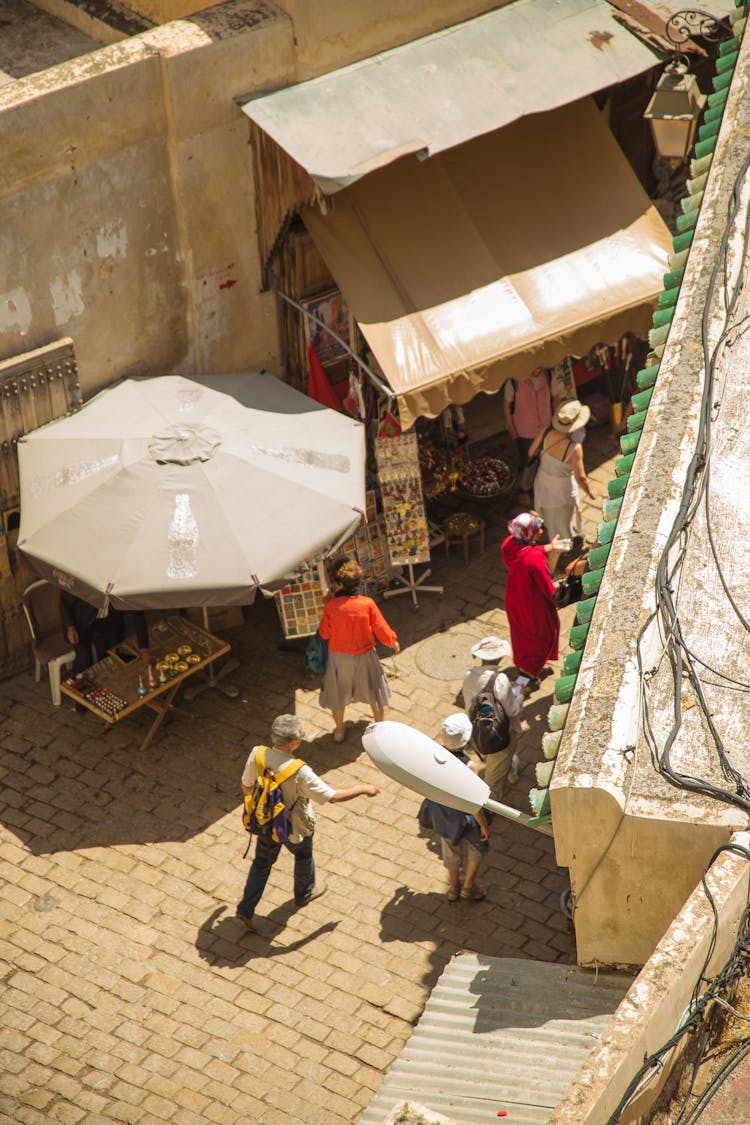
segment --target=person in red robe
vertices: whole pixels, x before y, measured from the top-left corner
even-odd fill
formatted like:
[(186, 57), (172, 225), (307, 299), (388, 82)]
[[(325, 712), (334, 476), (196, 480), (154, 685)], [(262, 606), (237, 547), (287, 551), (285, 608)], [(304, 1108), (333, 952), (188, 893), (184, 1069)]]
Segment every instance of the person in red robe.
[(501, 544), (502, 557), (508, 569), (505, 604), (509, 624), (514, 663), (521, 673), (529, 678), (533, 688), (538, 686), (541, 675), (552, 671), (545, 667), (549, 661), (558, 659), (560, 625), (558, 612), (553, 599), (555, 588), (550, 576), (547, 555), (557, 549), (558, 535), (548, 544), (537, 543), (544, 530), (544, 521), (534, 513), (525, 512), (508, 523), (509, 534)]

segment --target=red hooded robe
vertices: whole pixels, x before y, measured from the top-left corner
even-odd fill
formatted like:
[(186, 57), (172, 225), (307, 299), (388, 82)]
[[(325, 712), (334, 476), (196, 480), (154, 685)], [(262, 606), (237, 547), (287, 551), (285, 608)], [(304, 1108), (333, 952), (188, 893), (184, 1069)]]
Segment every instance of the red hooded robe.
[(536, 678), (549, 660), (557, 660), (560, 626), (558, 613), (553, 601), (555, 587), (550, 576), (544, 546), (521, 542), (510, 535), (503, 542), (501, 548), (502, 557), (508, 569), (505, 604), (510, 630), (514, 663), (520, 669)]

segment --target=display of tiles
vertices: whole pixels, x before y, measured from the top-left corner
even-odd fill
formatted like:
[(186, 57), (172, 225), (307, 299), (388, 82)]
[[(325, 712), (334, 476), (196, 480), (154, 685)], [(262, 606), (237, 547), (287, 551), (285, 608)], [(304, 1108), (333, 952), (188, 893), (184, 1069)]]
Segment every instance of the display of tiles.
[(327, 585), (324, 568), (321, 564), (303, 573), (297, 581), (287, 584), (275, 594), (275, 600), (285, 637), (310, 636), (316, 632), (323, 613), (324, 599), (327, 592)]
[(389, 568), (384, 519), (377, 511), (377, 495), (375, 490), (368, 490), (366, 494), (365, 519), (360, 524), (353, 537), (345, 542), (333, 561), (337, 561), (344, 557), (355, 558), (362, 568), (364, 577), (363, 593), (373, 597), (389, 585)]

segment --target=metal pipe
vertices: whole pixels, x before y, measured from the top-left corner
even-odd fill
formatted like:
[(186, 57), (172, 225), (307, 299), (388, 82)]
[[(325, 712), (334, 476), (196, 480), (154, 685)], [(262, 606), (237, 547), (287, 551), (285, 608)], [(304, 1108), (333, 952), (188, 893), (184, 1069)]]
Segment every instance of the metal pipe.
[(482, 807), (491, 812), (539, 832), (547, 836), (553, 836), (553, 832), (551, 822), (536, 823), (524, 813), (512, 807), (490, 799), (488, 799)]
[(324, 320), (315, 315), (298, 302), (276, 287), (273, 291), (280, 297), (308, 318), (321, 327), (339, 343), (370, 379), (377, 389), (391, 402), (395, 397), (393, 392), (352, 349), (347, 342), (329, 327)]

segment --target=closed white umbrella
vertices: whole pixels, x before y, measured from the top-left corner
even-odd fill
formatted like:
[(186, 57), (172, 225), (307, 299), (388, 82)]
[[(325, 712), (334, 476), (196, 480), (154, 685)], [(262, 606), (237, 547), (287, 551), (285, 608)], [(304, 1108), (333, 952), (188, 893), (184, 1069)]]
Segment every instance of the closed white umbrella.
[(321, 405), (267, 373), (193, 378), (170, 376), (127, 380), (100, 393), (76, 413), (23, 436), (18, 447), (21, 488), (19, 546), (37, 572), (92, 603), (126, 609), (152, 609), (251, 603), (258, 588), (279, 580), (353, 533), (364, 508), (364, 433), (362, 424)]

